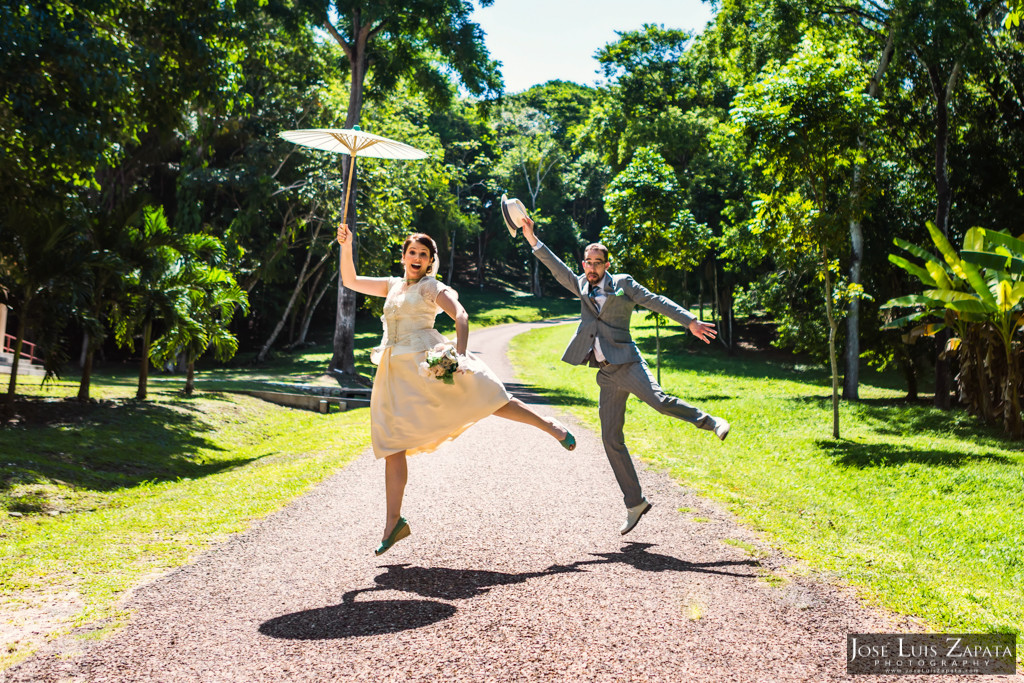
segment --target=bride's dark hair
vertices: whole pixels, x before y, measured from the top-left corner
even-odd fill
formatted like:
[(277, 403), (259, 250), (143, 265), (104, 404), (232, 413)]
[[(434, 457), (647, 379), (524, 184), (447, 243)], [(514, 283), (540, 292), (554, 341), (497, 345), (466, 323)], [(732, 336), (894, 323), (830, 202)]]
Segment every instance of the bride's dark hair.
[(430, 253), (431, 259), (431, 265), (428, 274), (435, 277), (439, 268), (439, 264), (437, 256), (438, 250), (436, 242), (428, 235), (424, 233), (413, 233), (408, 236), (402, 246), (402, 255), (404, 256), (410, 245), (416, 243), (426, 247)]

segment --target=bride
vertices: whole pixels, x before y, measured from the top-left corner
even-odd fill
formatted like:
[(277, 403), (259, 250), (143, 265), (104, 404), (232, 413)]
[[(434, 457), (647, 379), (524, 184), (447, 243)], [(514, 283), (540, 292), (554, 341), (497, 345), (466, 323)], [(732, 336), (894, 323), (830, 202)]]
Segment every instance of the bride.
[[(438, 267), (436, 242), (423, 232), (409, 235), (402, 246), (403, 277), (362, 277), (356, 273), (352, 253), (352, 234), (345, 223), (337, 229), (337, 240), (342, 248), (341, 275), (344, 286), (365, 295), (386, 297), (383, 316), (384, 332), (381, 344), (371, 352), (371, 359), (377, 366), (370, 403), (372, 445), (376, 459), (385, 458), (386, 522), (381, 543), (375, 552), (378, 556), (411, 533), (409, 524), (400, 514), (408, 474), (406, 456), (434, 450), (446, 440), (453, 439), (481, 418), (494, 415), (534, 426), (552, 436), (568, 451), (576, 447), (574, 436), (559, 422), (539, 415), (520, 400), (511, 396), (493, 372), (479, 359), (467, 354), (468, 316), (455, 291), (434, 278)], [(439, 344), (451, 344), (434, 327), (434, 318), (442, 310), (455, 321), (456, 337), (454, 348), (459, 364), (450, 385), (420, 370), (429, 351)]]

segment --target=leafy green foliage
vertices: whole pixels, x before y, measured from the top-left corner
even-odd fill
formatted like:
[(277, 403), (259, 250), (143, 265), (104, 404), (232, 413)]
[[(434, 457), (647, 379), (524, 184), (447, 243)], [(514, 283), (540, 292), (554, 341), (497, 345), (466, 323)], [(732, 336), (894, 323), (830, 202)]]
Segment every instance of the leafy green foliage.
[(657, 291), (665, 291), (670, 283), (678, 280), (681, 271), (696, 269), (708, 251), (711, 235), (706, 226), (697, 224), (693, 216), (680, 202), (678, 186), (672, 169), (653, 148), (640, 148), (627, 167), (612, 180), (606, 195), (606, 207), (610, 220), (609, 226), (602, 231), (601, 240), (609, 249), (616, 269), (630, 274)]
[[(164, 260), (156, 266), (152, 275), (164, 289), (160, 299), (165, 303), (164, 333), (152, 344), (150, 356), (156, 363), (172, 363), (180, 353), (189, 369), (184, 393), (192, 395), (195, 361), (210, 349), (219, 360), (226, 360), (236, 354), (238, 339), (228, 328), (237, 309), (248, 310), (248, 299), (244, 291), (240, 289), (231, 273), (220, 266), (225, 254), (223, 244), (213, 236), (196, 233), (179, 237), (177, 244), (179, 251), (164, 250)], [(160, 212), (148, 212), (147, 219), (152, 224), (165, 220)], [(147, 308), (147, 302), (140, 302), (139, 308)], [(158, 226), (152, 232), (163, 232)]]
[(891, 299), (882, 308), (916, 307), (915, 312), (886, 324), (887, 328), (898, 328), (931, 317), (943, 322), (920, 323), (908, 333), (909, 338), (933, 334), (946, 325), (952, 325), (958, 333), (947, 345), (947, 353), (958, 358), (961, 370), (958, 380), (962, 398), (972, 411), (986, 421), (1001, 417), (1005, 430), (1016, 439), (1024, 436), (1021, 412), (1021, 393), (1024, 389), (1021, 373), (1021, 346), (1017, 333), (1024, 325), (1024, 241), (1007, 234), (975, 227), (966, 232), (963, 249), (958, 253), (937, 227), (929, 222), (927, 227), (942, 260), (920, 248), (898, 239), (895, 243), (924, 261), (923, 267), (895, 255), (890, 256), (891, 261), (919, 278), (927, 288), (920, 294)]

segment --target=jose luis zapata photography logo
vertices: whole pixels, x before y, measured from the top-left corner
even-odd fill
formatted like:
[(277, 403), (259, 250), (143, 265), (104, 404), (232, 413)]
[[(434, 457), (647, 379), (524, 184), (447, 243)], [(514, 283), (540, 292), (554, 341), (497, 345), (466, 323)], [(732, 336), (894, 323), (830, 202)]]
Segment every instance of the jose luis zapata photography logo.
[(847, 670), (849, 674), (978, 674), (1003, 675), (1016, 673), (1016, 638), (1014, 634), (875, 634), (847, 634)]

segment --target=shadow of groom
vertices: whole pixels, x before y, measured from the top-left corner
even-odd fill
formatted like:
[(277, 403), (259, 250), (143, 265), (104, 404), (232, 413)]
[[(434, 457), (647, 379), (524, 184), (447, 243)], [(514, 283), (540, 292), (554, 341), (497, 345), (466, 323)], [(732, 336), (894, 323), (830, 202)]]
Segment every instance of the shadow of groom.
[[(390, 633), (426, 626), (453, 616), (457, 610), (455, 606), (437, 600), (453, 601), (467, 599), (486, 593), (493, 587), (524, 583), (530, 579), (560, 574), (584, 572), (591, 566), (625, 564), (642, 571), (672, 571), (705, 573), (745, 578), (757, 578), (754, 571), (742, 572), (728, 571), (732, 567), (754, 568), (758, 563), (754, 560), (690, 563), (668, 555), (649, 552), (654, 543), (628, 543), (618, 552), (592, 554), (595, 559), (581, 560), (568, 565), (554, 565), (542, 571), (515, 573), (480, 570), (417, 567), (406, 564), (387, 565), (385, 572), (375, 577), (374, 587), (352, 590), (343, 595), (341, 604), (284, 615), (264, 622), (259, 629), (262, 634), (281, 639), (334, 639)], [(379, 600), (355, 601), (358, 595), (377, 591), (394, 591), (412, 594), (433, 600)]]

